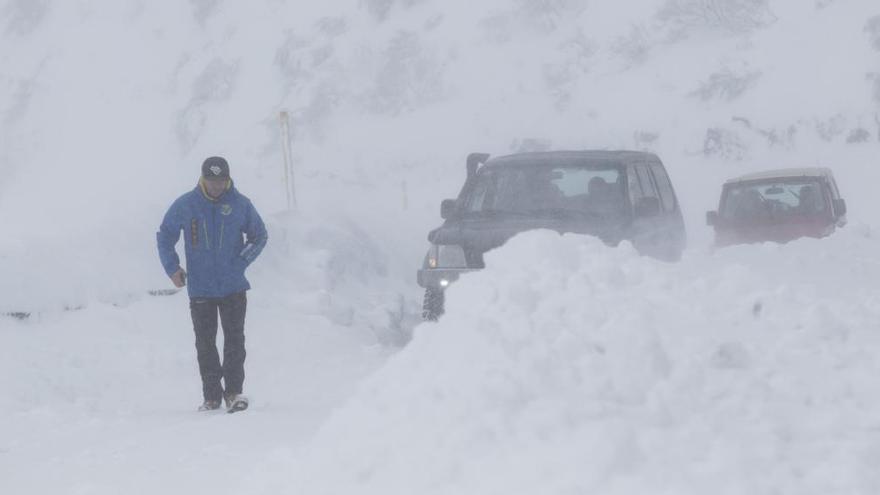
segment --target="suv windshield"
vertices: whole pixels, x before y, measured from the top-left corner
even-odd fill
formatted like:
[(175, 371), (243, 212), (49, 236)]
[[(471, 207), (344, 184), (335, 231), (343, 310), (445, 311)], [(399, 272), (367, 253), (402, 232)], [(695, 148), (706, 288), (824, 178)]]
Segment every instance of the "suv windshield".
[(463, 211), (465, 215), (479, 215), (502, 214), (517, 216), (535, 216), (546, 215), (559, 218), (607, 216), (625, 214), (626, 205), (621, 171), (615, 166), (584, 166), (574, 165), (552, 166), (522, 166), (504, 165), (484, 167), (479, 173), (463, 199)]
[(721, 218), (737, 221), (776, 221), (799, 217), (820, 217), (828, 211), (827, 202), (820, 181), (789, 180), (758, 183), (747, 183), (728, 186), (720, 213)]

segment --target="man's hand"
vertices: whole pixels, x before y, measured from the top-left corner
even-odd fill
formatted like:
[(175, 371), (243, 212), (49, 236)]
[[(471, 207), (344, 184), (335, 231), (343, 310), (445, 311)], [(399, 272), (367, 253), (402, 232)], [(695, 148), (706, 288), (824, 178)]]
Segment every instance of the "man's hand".
[(186, 284), (186, 272), (181, 268), (170, 277), (175, 287), (180, 288), (184, 287)]

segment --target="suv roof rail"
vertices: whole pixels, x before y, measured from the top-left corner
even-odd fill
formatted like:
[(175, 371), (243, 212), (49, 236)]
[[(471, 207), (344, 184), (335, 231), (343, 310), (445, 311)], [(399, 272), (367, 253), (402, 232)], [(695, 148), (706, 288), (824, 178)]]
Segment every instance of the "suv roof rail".
[(466, 164), (467, 170), (467, 178), (473, 177), (476, 173), (477, 169), (479, 165), (484, 163), (488, 160), (491, 155), (487, 153), (470, 153), (467, 158)]

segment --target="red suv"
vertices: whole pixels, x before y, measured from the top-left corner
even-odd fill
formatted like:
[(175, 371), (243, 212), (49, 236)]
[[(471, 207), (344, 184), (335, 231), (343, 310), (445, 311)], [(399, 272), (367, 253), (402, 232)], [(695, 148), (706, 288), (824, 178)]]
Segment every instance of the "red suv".
[(729, 180), (724, 184), (718, 211), (707, 212), (707, 223), (715, 228), (716, 242), (718, 246), (769, 241), (783, 243), (802, 237), (820, 238), (831, 234), (838, 227), (846, 224), (846, 203), (841, 197), (832, 173), (828, 168), (799, 168), (768, 171), (747, 175)]

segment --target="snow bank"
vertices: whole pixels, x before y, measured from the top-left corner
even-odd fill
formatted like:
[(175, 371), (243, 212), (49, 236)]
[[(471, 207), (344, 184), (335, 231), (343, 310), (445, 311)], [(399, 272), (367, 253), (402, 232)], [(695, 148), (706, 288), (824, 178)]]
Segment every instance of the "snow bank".
[(876, 467), (880, 454), (880, 381), (880, 337), (875, 330), (880, 314), (880, 297), (873, 288), (880, 273), (877, 240), (856, 229), (828, 240), (802, 240), (785, 246), (748, 246), (689, 256), (681, 264), (665, 264), (637, 256), (631, 248), (609, 249), (594, 239), (546, 232), (524, 233), (487, 257), (488, 269), (465, 277), (449, 291), (447, 315), (437, 324), (420, 325), (413, 342), (363, 385), (346, 407), (334, 414), (282, 484), (297, 493), (425, 494), (562, 493), (787, 494), (876, 493), (880, 488)]

